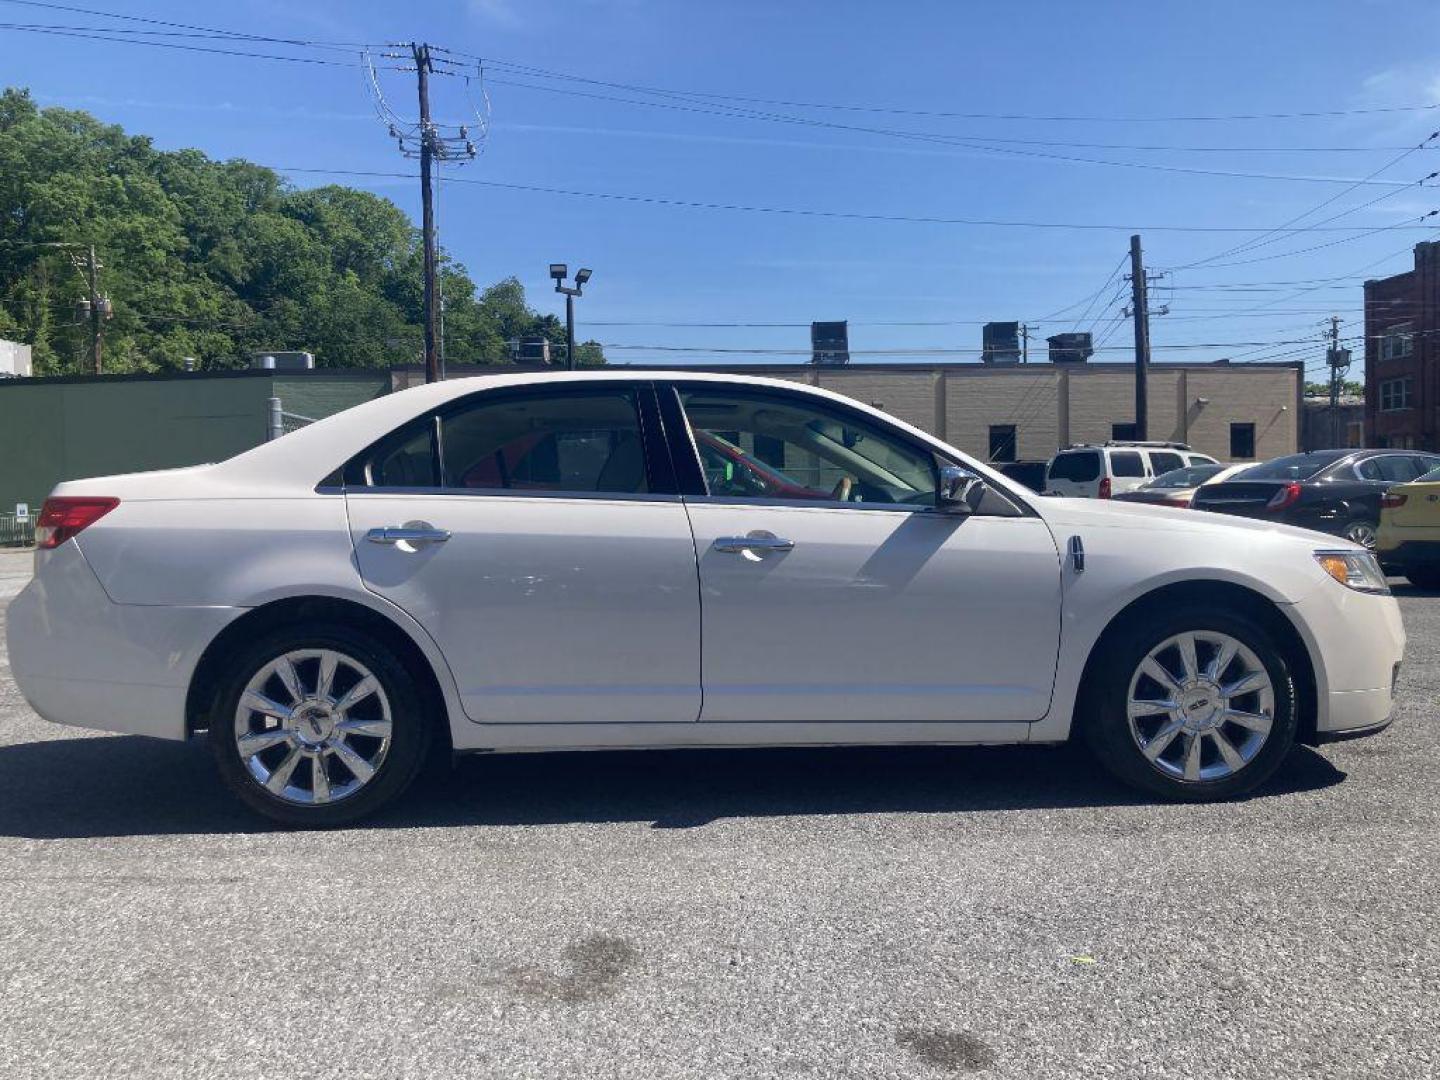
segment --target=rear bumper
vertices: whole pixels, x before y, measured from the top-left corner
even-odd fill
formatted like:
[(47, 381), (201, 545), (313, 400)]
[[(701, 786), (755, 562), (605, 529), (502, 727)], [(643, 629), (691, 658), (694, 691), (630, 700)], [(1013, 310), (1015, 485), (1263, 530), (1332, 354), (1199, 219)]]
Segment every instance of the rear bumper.
[[(1380, 561), (1387, 567), (1423, 566), (1440, 565), (1440, 541), (1396, 541), (1391, 533), (1381, 532), (1376, 553)], [(1388, 540), (1391, 546), (1386, 546)]]
[(245, 609), (226, 607), (190, 607), (117, 604), (110, 600), (73, 540), (46, 556), (38, 574), (8, 607), (6, 636), (12, 674), (24, 698), (43, 719), (66, 725), (174, 739), (186, 737), (185, 702), (191, 677), (202, 651), (220, 630)]

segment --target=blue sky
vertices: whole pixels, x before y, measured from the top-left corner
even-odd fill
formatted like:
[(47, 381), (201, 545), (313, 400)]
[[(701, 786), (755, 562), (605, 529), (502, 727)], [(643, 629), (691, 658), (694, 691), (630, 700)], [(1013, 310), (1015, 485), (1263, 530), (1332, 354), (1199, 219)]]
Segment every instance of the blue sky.
[[(1296, 178), (1366, 178), (1440, 126), (1440, 108), (1307, 118), (1207, 121), (1078, 120), (1386, 109), (1440, 102), (1440, 6), (1428, 2), (1056, 3), (661, 2), (657, 0), (480, 0), (407, 3), (244, 0), (224, 5), (74, 0), (79, 6), (264, 35), (346, 43), (424, 40), (484, 57), (491, 126), (482, 157), (452, 175), (462, 179), (687, 201), (862, 214), (1123, 226), (1097, 230), (932, 224), (693, 209), (446, 183), (441, 192), (442, 242), (481, 284), (516, 274), (538, 307), (562, 310), (545, 274), (552, 259), (596, 271), (578, 310), (582, 333), (612, 345), (775, 350), (807, 348), (804, 327), (621, 326), (601, 323), (792, 323), (849, 318), (852, 348), (868, 359), (921, 359), (929, 348), (979, 354), (980, 321), (1027, 318), (1041, 335), (1089, 327), (1107, 337), (1101, 359), (1125, 360), (1132, 330), (1119, 319), (1119, 277), (1086, 306), (1123, 259), (1131, 229), (1142, 231), (1150, 266), (1179, 268), (1156, 286), (1172, 314), (1153, 320), (1156, 359), (1323, 357), (1320, 345), (1229, 345), (1311, 339), (1331, 310), (1348, 319), (1342, 333), (1359, 335), (1360, 279), (1408, 268), (1408, 247), (1435, 230), (1286, 235), (1162, 232), (1156, 226), (1276, 227), (1338, 195), (1298, 224), (1311, 224), (1380, 198), (1332, 223), (1364, 230), (1407, 224), (1440, 205), (1440, 189), (1412, 184), (1440, 166), (1440, 149), (1419, 149), (1374, 178), (1412, 187), (1358, 186)], [(278, 167), (393, 171), (407, 168), (376, 118), (353, 50), (273, 49), (341, 61), (341, 66), (273, 62), (0, 30), (6, 84), (29, 86), (41, 102), (84, 108), (168, 147), (196, 146), (219, 158), (239, 156)], [(607, 82), (762, 99), (928, 112), (1072, 117), (1064, 120), (987, 119), (666, 98), (515, 71), (511, 64)], [(417, 185), (406, 180), (293, 172), (297, 185), (338, 181), (384, 193), (418, 218)], [(0, 18), (24, 24), (144, 27), (5, 1)], [(460, 79), (436, 79), (436, 118), (463, 121), (471, 109)], [(383, 90), (397, 112), (413, 110), (413, 75), (382, 72)], [(611, 360), (685, 360), (707, 355), (614, 348)], [(1257, 238), (1271, 243), (1217, 260), (1217, 254)], [(1269, 283), (1350, 278), (1315, 289)], [(743, 108), (783, 118), (715, 115)], [(1131, 163), (1125, 167), (1056, 159), (1062, 157)], [(785, 359), (737, 352), (728, 359)]]

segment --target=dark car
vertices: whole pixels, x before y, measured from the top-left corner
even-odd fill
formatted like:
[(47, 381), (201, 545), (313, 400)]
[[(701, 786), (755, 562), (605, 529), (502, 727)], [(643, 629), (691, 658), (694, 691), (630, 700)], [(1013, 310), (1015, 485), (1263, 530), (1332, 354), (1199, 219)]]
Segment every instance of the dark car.
[(1440, 455), (1413, 451), (1340, 449), (1314, 451), (1277, 458), (1251, 467), (1233, 479), (1199, 487), (1192, 502), (1193, 509), (1268, 519), (1337, 535), (1371, 548), (1375, 545), (1382, 496), (1392, 484), (1408, 482), (1440, 465)]

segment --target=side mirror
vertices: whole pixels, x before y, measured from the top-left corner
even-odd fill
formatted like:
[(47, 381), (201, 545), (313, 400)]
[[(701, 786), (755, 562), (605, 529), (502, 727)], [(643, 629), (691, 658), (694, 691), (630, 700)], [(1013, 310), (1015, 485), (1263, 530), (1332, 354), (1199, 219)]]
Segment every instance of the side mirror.
[(964, 514), (972, 513), (978, 510), (988, 487), (982, 478), (962, 467), (954, 465), (945, 465), (940, 468), (937, 504), (942, 511)]

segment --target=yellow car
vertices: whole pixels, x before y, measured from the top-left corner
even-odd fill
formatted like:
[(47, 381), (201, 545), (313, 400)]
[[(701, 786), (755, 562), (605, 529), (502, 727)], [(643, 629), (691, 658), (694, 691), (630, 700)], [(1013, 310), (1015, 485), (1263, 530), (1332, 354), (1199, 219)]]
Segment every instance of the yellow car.
[(1440, 589), (1440, 469), (1435, 469), (1410, 482), (1391, 487), (1382, 498), (1376, 553), (1385, 568), (1404, 574), (1414, 585), (1428, 589)]

